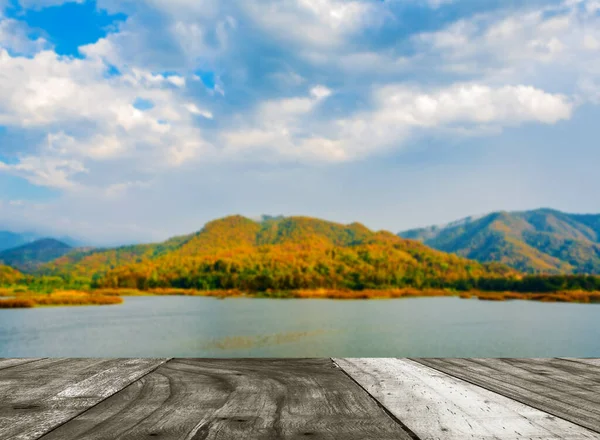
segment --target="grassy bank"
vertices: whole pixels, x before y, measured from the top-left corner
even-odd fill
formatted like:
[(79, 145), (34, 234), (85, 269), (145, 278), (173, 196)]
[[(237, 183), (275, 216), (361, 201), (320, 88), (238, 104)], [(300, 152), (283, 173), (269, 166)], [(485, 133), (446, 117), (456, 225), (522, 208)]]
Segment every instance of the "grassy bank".
[(45, 306), (78, 306), (101, 305), (111, 305), (123, 303), (123, 299), (119, 296), (115, 296), (103, 295), (97, 292), (75, 291), (57, 291), (47, 294), (41, 294), (36, 292), (22, 291), (9, 291), (3, 288), (0, 292), (0, 297), (5, 297), (4, 299), (0, 298), (0, 308), (27, 308)]
[(564, 291), (548, 293), (487, 292), (475, 290), (463, 292), (446, 289), (417, 289), (411, 288), (379, 290), (364, 290), (360, 291), (327, 289), (251, 292), (245, 292), (238, 290), (202, 290), (169, 288), (165, 289), (151, 289), (143, 291), (135, 289), (100, 289), (85, 291), (55, 291), (47, 294), (19, 289), (0, 288), (0, 308), (23, 308), (45, 306), (109, 305), (122, 303), (125, 296), (199, 296), (223, 298), (237, 297), (260, 298), (338, 299), (340, 300), (408, 298), (413, 297), (459, 297), (465, 299), (476, 299), (489, 301), (528, 300), (547, 302), (600, 303), (600, 292), (578, 291)]
[(546, 293), (494, 292), (487, 292), (475, 290), (463, 292), (447, 289), (417, 289), (411, 288), (378, 290), (374, 289), (358, 291), (333, 289), (294, 290), (288, 291), (245, 292), (238, 290), (201, 290), (168, 288), (170, 289), (151, 289), (144, 291), (132, 289), (97, 289), (98, 293), (109, 296), (159, 296), (172, 295), (187, 296), (234, 297), (269, 298), (342, 299), (386, 299), (416, 297), (439, 297), (454, 296), (466, 299), (473, 298), (492, 301), (519, 300), (534, 300), (548, 302), (600, 303), (600, 292), (578, 291), (574, 290)]

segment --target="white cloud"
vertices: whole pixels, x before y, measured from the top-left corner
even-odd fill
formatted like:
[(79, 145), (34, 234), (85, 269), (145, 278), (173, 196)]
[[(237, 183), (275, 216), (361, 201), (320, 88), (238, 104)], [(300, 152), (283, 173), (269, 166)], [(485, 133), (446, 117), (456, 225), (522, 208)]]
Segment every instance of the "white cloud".
[(184, 87), (186, 83), (185, 78), (184, 78), (180, 76), (173, 75), (171, 76), (166, 77), (166, 80), (171, 83), (178, 87)]
[(84, 140), (77, 139), (64, 133), (64, 131), (53, 133), (49, 133), (46, 138), (47, 142), (46, 148), (41, 150), (54, 155), (63, 157), (72, 156), (82, 158), (90, 158), (96, 160), (104, 160), (118, 157), (126, 148), (125, 142), (113, 135), (108, 135), (96, 134)]
[(328, 149), (316, 149), (315, 138), (301, 135), (311, 124), (310, 115), (317, 105), (331, 94), (331, 90), (321, 85), (316, 85), (309, 90), (310, 97), (298, 97), (267, 101), (262, 103), (253, 110), (251, 114), (241, 116), (238, 120), (243, 124), (243, 128), (225, 131), (221, 135), (225, 147), (224, 152), (229, 155), (241, 153), (250, 153), (254, 150), (260, 153), (270, 151), (277, 154), (265, 160), (274, 160), (294, 158), (322, 158)]
[(0, 170), (24, 177), (33, 183), (42, 186), (64, 189), (71, 189), (76, 187), (76, 183), (71, 180), (71, 177), (80, 173), (84, 173), (88, 171), (81, 162), (75, 160), (63, 159), (59, 159), (51, 157), (33, 156), (26, 156), (20, 159), (19, 164), (6, 164), (0, 161)]
[(541, 9), (525, 13), (521, 13), (500, 18), (486, 14), (480, 15), (470, 19), (459, 20), (445, 29), (430, 33), (424, 33), (414, 38), (414, 42), (421, 43), (420, 50), (436, 50), (443, 58), (444, 62), (442, 66), (451, 66), (455, 63), (471, 59), (485, 66), (489, 63), (493, 65), (498, 63), (511, 64), (522, 62), (549, 62), (555, 60), (565, 46), (565, 32), (571, 30), (574, 24), (572, 16), (566, 15), (545, 20)]
[(212, 119), (213, 118), (213, 114), (211, 112), (198, 108), (196, 104), (192, 103), (189, 103), (185, 105), (185, 107), (190, 113), (202, 116), (208, 119)]
[(263, 153), (270, 152), (268, 160), (339, 161), (350, 160), (370, 155), (391, 147), (401, 148), (418, 129), (451, 129), (457, 132), (477, 134), (497, 133), (503, 127), (529, 122), (552, 124), (571, 117), (574, 105), (566, 96), (548, 93), (534, 87), (521, 85), (515, 86), (492, 87), (484, 84), (464, 83), (430, 91), (419, 91), (404, 85), (393, 84), (376, 88), (373, 94), (373, 110), (358, 112), (350, 117), (320, 121), (311, 116), (320, 100), (327, 97), (331, 92), (323, 86), (316, 86), (310, 91), (311, 98), (291, 98), (266, 102), (257, 107), (252, 114), (245, 117), (248, 128), (226, 132), (222, 135), (225, 152), (239, 154)]
[[(103, 186), (103, 175), (92, 172), (97, 161), (118, 160), (121, 167), (149, 170), (181, 165), (194, 158), (196, 154), (208, 151), (201, 131), (194, 126), (193, 112), (211, 118), (209, 110), (201, 110), (194, 104), (192, 108), (179, 91), (183, 83), (182, 77), (158, 75), (139, 69), (125, 70), (123, 76), (106, 77), (107, 67), (100, 58), (91, 57), (82, 59), (61, 57), (50, 51), (42, 51), (29, 58), (13, 56), (0, 49), (0, 124), (46, 134), (46, 140), (38, 145), (25, 145), (19, 163), (13, 165), (3, 164), (1, 170), (22, 176), (36, 184), (68, 189), (78, 187), (72, 179), (80, 177), (84, 170), (97, 185)], [(155, 105), (150, 109), (142, 111), (132, 105), (139, 98), (150, 100)], [(169, 87), (172, 82), (179, 87)]]
[[(148, 72), (167, 71), (171, 72), (192, 71), (198, 64), (216, 60), (229, 49), (232, 36), (236, 33), (237, 19), (227, 14), (224, 5), (213, 0), (207, 1), (187, 1), (143, 0), (139, 2), (126, 3), (115, 0), (100, 0), (97, 5), (112, 12), (130, 12), (127, 20), (119, 24), (119, 31), (111, 33), (94, 43), (80, 48), (81, 52), (91, 57), (98, 57), (113, 65), (119, 66), (128, 65)], [(150, 7), (156, 10), (152, 13), (160, 16), (160, 25), (149, 25), (144, 19), (135, 13), (137, 7), (143, 9)], [(166, 80), (179, 87), (185, 86), (185, 78), (178, 75), (175, 77), (157, 78), (153, 80)]]
[(297, 0), (296, 2), (301, 8), (312, 12), (316, 18), (329, 27), (333, 29), (348, 29), (353, 30), (362, 25), (366, 14), (370, 12), (372, 7), (369, 3), (360, 1), (346, 1), (346, 2), (331, 0)]
[[(598, 50), (600, 39), (600, 17), (595, 13), (597, 1), (575, 0), (536, 8), (526, 7), (522, 9), (480, 14), (460, 20), (438, 31), (419, 34), (411, 38), (418, 52), (412, 59), (412, 66), (418, 66), (422, 69), (430, 69), (444, 76), (453, 75), (461, 78), (499, 86), (510, 84), (528, 84), (543, 89), (562, 90), (573, 97), (578, 102), (584, 102), (588, 97), (592, 100), (596, 93), (589, 94), (589, 86), (600, 81), (600, 58), (591, 56), (591, 52)], [(580, 88), (584, 83), (587, 89)]]
[(243, 2), (243, 6), (247, 13), (264, 29), (280, 38), (287, 40), (322, 48), (334, 48), (342, 44), (346, 36), (378, 24), (382, 18), (380, 12), (384, 11), (384, 5), (366, 1), (312, 0), (286, 0), (274, 2), (267, 2), (259, 0), (249, 0)]
[[(586, 60), (581, 53), (581, 42), (591, 42), (600, 35), (600, 17), (588, 12), (582, 13), (574, 4), (566, 3), (548, 6), (536, 9), (527, 9), (508, 13), (502, 12), (495, 14), (487, 13), (460, 20), (439, 31), (420, 34), (412, 39), (417, 43), (421, 43), (419, 50), (432, 51), (443, 59), (442, 67), (452, 69), (453, 64), (469, 60), (475, 62), (481, 72), (487, 67), (496, 68), (506, 65), (516, 70), (526, 65), (547, 65), (551, 63), (565, 64), (576, 61), (580, 64)], [(591, 2), (577, 2), (584, 3), (589, 7)]]
[(0, 84), (0, 124), (26, 127), (41, 126), (69, 121), (85, 119), (108, 123), (129, 130), (136, 124), (153, 125), (151, 121), (131, 105), (135, 98), (138, 90), (124, 84), (119, 80), (108, 80), (104, 78), (105, 67), (102, 63), (92, 60), (83, 60), (61, 57), (50, 51), (39, 52), (33, 58), (13, 57), (3, 50), (0, 53), (0, 70), (4, 79)]
[(377, 117), (382, 120), (418, 126), (433, 126), (455, 122), (490, 123), (502, 124), (535, 121), (546, 123), (554, 123), (562, 119), (568, 119), (572, 111), (572, 105), (565, 96), (550, 94), (530, 86), (506, 86), (498, 88), (475, 84), (455, 85), (433, 93), (417, 93), (403, 86), (385, 86), (376, 93), (381, 106)]
[(553, 95), (529, 86), (507, 86), (496, 88), (478, 84), (459, 84), (428, 93), (416, 91), (412, 88), (401, 85), (390, 85), (379, 88), (374, 94), (376, 110), (372, 112), (359, 113), (350, 118), (337, 120), (337, 139), (347, 158), (361, 157), (393, 146), (399, 149), (418, 128), (441, 129), (451, 127), (460, 131), (484, 134), (490, 130), (497, 130), (502, 127), (532, 121), (551, 124), (570, 117), (573, 107), (566, 97), (559, 95)]
[(37, 37), (34, 39), (30, 38), (29, 34), (31, 31), (26, 23), (16, 20), (8, 18), (2, 18), (2, 7), (0, 4), (0, 49), (6, 49), (15, 52), (29, 55), (49, 47), (50, 45), (43, 37)]
[(319, 85), (314, 87), (310, 90), (310, 94), (315, 98), (319, 100), (326, 98), (331, 95), (332, 91), (326, 87), (322, 86)]
[(587, 33), (584, 37), (583, 44), (584, 48), (593, 51), (600, 49), (600, 42), (597, 38), (592, 35), (588, 34)]

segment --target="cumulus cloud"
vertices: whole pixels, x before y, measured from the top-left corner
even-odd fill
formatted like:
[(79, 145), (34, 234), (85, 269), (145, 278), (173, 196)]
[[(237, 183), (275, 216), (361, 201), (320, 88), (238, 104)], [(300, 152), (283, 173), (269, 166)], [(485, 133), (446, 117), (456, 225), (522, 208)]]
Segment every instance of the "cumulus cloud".
[(494, 88), (484, 85), (468, 83), (455, 85), (428, 93), (419, 92), (403, 85), (387, 85), (374, 91), (375, 111), (358, 113), (350, 118), (340, 119), (335, 122), (330, 130), (329, 140), (321, 145), (329, 149), (337, 149), (336, 158), (341, 160), (362, 157), (393, 147), (400, 148), (418, 129), (444, 129), (451, 128), (459, 132), (480, 134), (492, 131), (497, 134), (501, 128), (531, 121), (551, 124), (570, 117), (574, 106), (565, 96), (550, 94), (530, 86), (509, 86)]
[(2, 6), (0, 3), (0, 47), (12, 52), (29, 55), (50, 47), (50, 43), (41, 36), (30, 38), (31, 30), (24, 22), (9, 18), (2, 18)]
[(276, 2), (256, 0), (243, 1), (244, 10), (261, 26), (269, 32), (276, 33), (285, 40), (317, 47), (334, 48), (343, 43), (345, 37), (381, 22), (381, 14), (385, 9), (384, 5), (372, 2), (361, 0), (342, 1), (338, 0), (285, 0)]
[(554, 123), (562, 119), (567, 119), (571, 116), (572, 105), (565, 96), (550, 94), (530, 86), (506, 86), (497, 88), (476, 84), (460, 84), (432, 93), (416, 93), (412, 90), (402, 86), (387, 86), (377, 91), (377, 98), (382, 107), (377, 113), (377, 118), (410, 125), (429, 127), (455, 122), (508, 124), (532, 121), (547, 123)]
[(267, 101), (262, 103), (248, 115), (243, 115), (241, 121), (244, 128), (226, 131), (221, 134), (226, 154), (244, 154), (253, 158), (252, 151), (256, 149), (263, 158), (265, 150), (276, 154), (276, 156), (266, 156), (267, 160), (307, 158), (312, 159), (327, 159), (332, 151), (335, 157), (336, 153), (324, 142), (320, 146), (315, 138), (303, 135), (311, 124), (310, 116), (314, 109), (324, 100), (331, 95), (332, 91), (323, 85), (316, 85), (309, 90), (309, 96), (289, 98)]
[(24, 177), (38, 185), (64, 189), (71, 189), (77, 185), (71, 180), (71, 176), (88, 171), (80, 161), (65, 159), (60, 159), (52, 157), (32, 156), (27, 156), (22, 158), (18, 164), (7, 164), (0, 161), (0, 170)]
[[(89, 59), (82, 60), (59, 56), (51, 51), (43, 51), (30, 58), (12, 56), (4, 50), (0, 50), (0, 68), (2, 72), (3, 80), (0, 84), (0, 124), (27, 127), (44, 126), (81, 120), (92, 120), (99, 123), (130, 130), (138, 126), (158, 132), (162, 130), (156, 118), (161, 116), (167, 118), (165, 107), (170, 110), (174, 105), (169, 92), (156, 88), (152, 88), (153, 81), (146, 87), (136, 74), (112, 79), (105, 77), (107, 67), (97, 60)], [(156, 105), (155, 118), (134, 108), (132, 103), (140, 94), (164, 105)]]
[(417, 129), (424, 128), (440, 128), (453, 127), (465, 131), (473, 130), (480, 133), (526, 122), (552, 124), (571, 117), (574, 105), (566, 96), (548, 93), (530, 86), (506, 86), (497, 88), (474, 83), (455, 85), (430, 92), (421, 92), (401, 84), (392, 84), (377, 88), (373, 93), (373, 110), (358, 112), (351, 117), (330, 120), (325, 124), (320, 124), (305, 118), (321, 100), (329, 96), (332, 91), (319, 85), (310, 90), (311, 98), (295, 98), (267, 102), (258, 107), (250, 118), (251, 122), (250, 128), (224, 133), (222, 143), (235, 152), (268, 150), (282, 158), (312, 161), (318, 160), (338, 162), (363, 157), (393, 146), (400, 148)]
[(415, 38), (416, 43), (422, 43), (421, 50), (433, 49), (445, 59), (444, 68), (449, 69), (460, 69), (461, 65), (470, 64), (477, 69), (490, 66), (497, 68), (499, 64), (516, 64), (520, 62), (550, 62), (558, 59), (565, 48), (566, 33), (573, 28), (573, 18), (567, 15), (545, 19), (542, 9), (530, 12), (512, 15), (502, 18), (485, 14), (469, 19), (463, 19), (440, 31), (422, 34)]
[(600, 18), (593, 11), (593, 2), (584, 0), (575, 2), (568, 1), (539, 8), (533, 8), (508, 12), (486, 13), (459, 20), (445, 28), (434, 32), (422, 33), (412, 38), (421, 53), (437, 60), (443, 60), (438, 65), (447, 72), (455, 72), (464, 74), (494, 76), (506, 79), (535, 79), (548, 74), (548, 70), (558, 66), (562, 75), (566, 73), (575, 77), (588, 74), (590, 64), (586, 50), (594, 50), (595, 44), (600, 38)]
[[(194, 124), (193, 112), (211, 118), (211, 113), (188, 101), (179, 91), (184, 82), (179, 76), (153, 74), (136, 68), (117, 76), (107, 77), (107, 66), (98, 58), (77, 59), (59, 56), (51, 51), (42, 51), (29, 58), (11, 55), (0, 48), (0, 71), (3, 79), (0, 83), (0, 125), (47, 134), (44, 143), (25, 146), (19, 165), (3, 165), (3, 170), (23, 176), (32, 182), (66, 189), (74, 186), (68, 178), (84, 170), (83, 164), (92, 166), (94, 162), (117, 159), (149, 169), (180, 165), (194, 158), (201, 145), (206, 145), (201, 132)], [(152, 101), (154, 105), (151, 109), (139, 110), (133, 103), (140, 98)], [(103, 178), (98, 176), (99, 185)]]

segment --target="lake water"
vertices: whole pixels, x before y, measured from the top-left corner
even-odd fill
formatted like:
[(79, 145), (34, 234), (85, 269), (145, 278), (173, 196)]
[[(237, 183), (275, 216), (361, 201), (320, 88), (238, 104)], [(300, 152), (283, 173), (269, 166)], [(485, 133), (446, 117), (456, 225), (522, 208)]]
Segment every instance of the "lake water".
[(351, 301), (289, 299), (285, 300), (233, 298), (223, 300), (203, 297), (127, 297), (122, 305), (112, 306), (70, 307), (0, 310), (0, 357), (559, 357), (600, 357), (600, 304), (543, 303), (526, 301), (492, 302), (454, 298), (421, 298)]

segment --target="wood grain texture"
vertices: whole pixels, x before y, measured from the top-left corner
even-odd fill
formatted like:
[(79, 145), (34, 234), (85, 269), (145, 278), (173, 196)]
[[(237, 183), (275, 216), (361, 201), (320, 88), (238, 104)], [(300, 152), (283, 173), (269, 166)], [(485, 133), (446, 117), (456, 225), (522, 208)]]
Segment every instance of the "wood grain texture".
[(468, 439), (500, 439), (504, 440), (531, 439), (543, 440), (554, 439), (600, 439), (600, 435), (582, 427), (449, 375), (407, 359), (333, 359), (339, 365), (422, 440), (429, 439), (459, 440)]
[(576, 362), (585, 363), (589, 365), (600, 367), (600, 358), (558, 358), (561, 359)]
[(0, 439), (23, 440), (35, 439), (125, 387), (166, 361), (166, 359), (44, 359), (0, 370)]
[(600, 390), (600, 369), (596, 366), (585, 363), (559, 359), (415, 359), (420, 363), (465, 380), (556, 416), (588, 428), (596, 432), (600, 432), (600, 405), (598, 397)]
[(3, 368), (8, 368), (37, 361), (43, 359), (41, 358), (0, 358), (0, 370), (5, 369)]
[(411, 439), (397, 423), (362, 389), (328, 359), (174, 359), (128, 387), (43, 437), (42, 440), (129, 440), (149, 438), (192, 440), (219, 439), (300, 439), (304, 438), (358, 440)]

